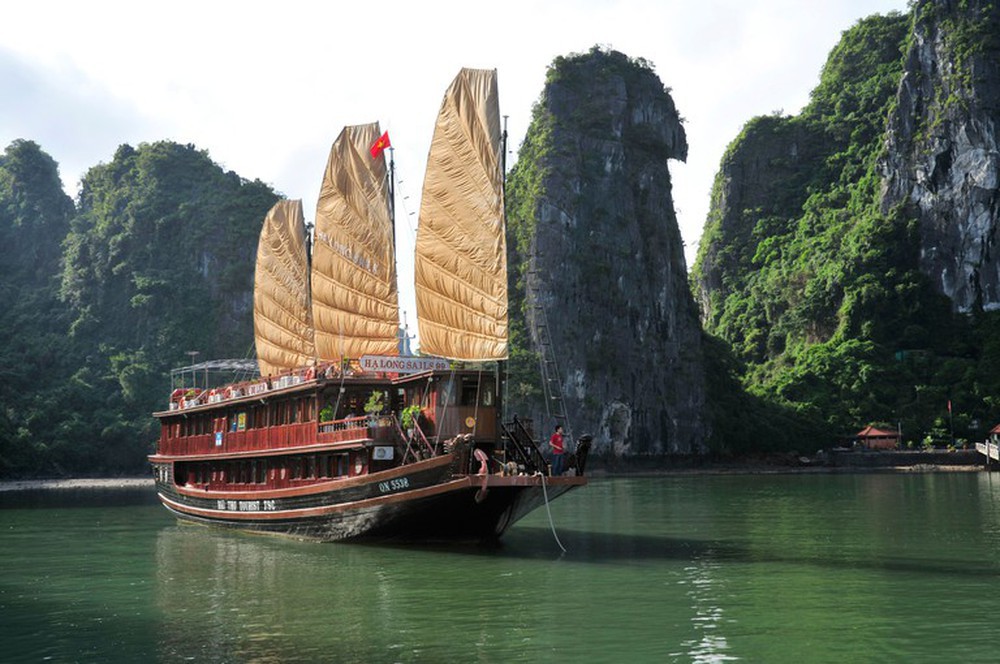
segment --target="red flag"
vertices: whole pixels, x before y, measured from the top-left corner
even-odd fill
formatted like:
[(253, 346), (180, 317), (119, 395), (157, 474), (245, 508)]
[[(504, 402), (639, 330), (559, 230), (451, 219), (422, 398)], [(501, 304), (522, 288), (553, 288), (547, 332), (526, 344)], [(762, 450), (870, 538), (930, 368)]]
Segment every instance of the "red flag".
[(947, 403), (948, 412), (951, 413), (952, 413), (952, 403), (950, 399), (949, 399)]
[(391, 147), (391, 145), (387, 130), (382, 136), (377, 139), (370, 149), (370, 152), (373, 159), (377, 158), (385, 148)]

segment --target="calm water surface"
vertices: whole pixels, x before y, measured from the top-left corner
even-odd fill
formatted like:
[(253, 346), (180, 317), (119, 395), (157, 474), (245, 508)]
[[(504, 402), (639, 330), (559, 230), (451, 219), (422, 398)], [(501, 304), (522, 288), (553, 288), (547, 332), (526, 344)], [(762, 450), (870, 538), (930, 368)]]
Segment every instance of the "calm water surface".
[(500, 549), (440, 549), (306, 543), (235, 534), (179, 524), (155, 503), (152, 491), (0, 493), (0, 660), (7, 662), (454, 662), (564, 661), (573, 662), (941, 662), (991, 662), (1000, 660), (1000, 478), (975, 472), (910, 475), (721, 476), (598, 480), (552, 504), (552, 516), (567, 553), (559, 551), (542, 508), (510, 531)]

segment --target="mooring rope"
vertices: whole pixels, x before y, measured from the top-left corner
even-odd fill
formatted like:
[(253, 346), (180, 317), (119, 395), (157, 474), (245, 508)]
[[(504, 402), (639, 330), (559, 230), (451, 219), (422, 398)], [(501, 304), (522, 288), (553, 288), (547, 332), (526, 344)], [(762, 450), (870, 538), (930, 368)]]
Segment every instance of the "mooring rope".
[(559, 539), (555, 529), (549, 505), (549, 501), (547, 496), (546, 479), (544, 473), (536, 470), (536, 475), (540, 477), (543, 490), (543, 494), (551, 530), (555, 540), (564, 554), (567, 551)]

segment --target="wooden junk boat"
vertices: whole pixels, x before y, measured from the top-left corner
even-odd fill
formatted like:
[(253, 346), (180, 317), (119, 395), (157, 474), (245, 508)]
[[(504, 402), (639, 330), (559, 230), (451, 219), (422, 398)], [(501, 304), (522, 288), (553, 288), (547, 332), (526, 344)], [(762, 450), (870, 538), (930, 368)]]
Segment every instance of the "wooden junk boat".
[[(415, 277), (422, 357), (401, 354), (390, 185), (384, 152), (389, 140), (376, 123), (345, 128), (332, 146), (316, 213), (315, 240), (310, 254), (300, 201), (279, 201), (265, 218), (258, 248), (254, 298), (258, 377), (208, 388), (176, 388), (165, 411), (156, 413), (162, 434), (150, 458), (161, 503), (182, 519), (251, 531), (325, 540), (356, 538), (494, 540), (525, 514), (587, 481), (583, 475), (589, 440), (577, 444), (575, 475), (553, 477), (527, 421), (503, 417), (504, 361), (507, 357), (507, 282), (503, 208), (502, 147), (495, 71), (463, 69), (445, 94), (428, 157), (416, 244)], [(187, 370), (206, 374), (219, 364), (205, 363)]]

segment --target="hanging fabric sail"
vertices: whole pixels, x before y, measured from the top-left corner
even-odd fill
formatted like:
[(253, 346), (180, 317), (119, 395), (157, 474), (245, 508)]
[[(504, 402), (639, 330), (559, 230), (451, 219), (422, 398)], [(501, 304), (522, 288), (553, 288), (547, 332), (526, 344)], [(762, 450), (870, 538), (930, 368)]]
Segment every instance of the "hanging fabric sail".
[(463, 69), (448, 89), (442, 102), (429, 153), (421, 202), (415, 261), (415, 281), (420, 348), (423, 353), (458, 360), (478, 361), (507, 359), (508, 307), (502, 181), (500, 162), (500, 126), (496, 70)]
[(260, 374), (264, 376), (275, 374), (285, 369), (301, 367), (313, 362), (315, 357), (309, 289), (308, 252), (301, 200), (283, 200), (276, 203), (267, 214), (261, 232), (257, 252), (254, 293), (254, 320), (255, 342)]
[(364, 354), (396, 355), (399, 320), (392, 224), (389, 210), (387, 172), (384, 153), (371, 149), (383, 136), (377, 123), (345, 127), (332, 146), (318, 201), (312, 263), (312, 303), (317, 357), (322, 361), (335, 361), (345, 358), (359, 358)]

